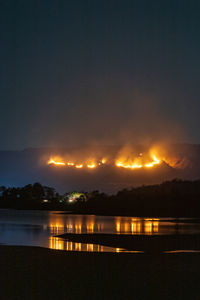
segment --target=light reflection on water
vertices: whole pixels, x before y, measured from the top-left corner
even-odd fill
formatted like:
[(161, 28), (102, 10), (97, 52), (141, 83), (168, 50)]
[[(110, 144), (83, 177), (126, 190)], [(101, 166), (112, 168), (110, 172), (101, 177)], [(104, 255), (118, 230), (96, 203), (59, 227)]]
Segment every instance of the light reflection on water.
[(120, 252), (124, 249), (112, 248), (98, 245), (88, 244), (74, 243), (60, 239), (54, 236), (65, 233), (74, 233), (78, 234), (89, 233), (131, 234), (134, 235), (155, 235), (178, 234), (189, 234), (200, 233), (200, 224), (197, 220), (187, 219), (180, 219), (176, 220), (172, 218), (149, 218), (127, 217), (102, 216), (86, 215), (70, 215), (57, 212), (37, 211), (0, 210), (0, 244), (17, 245), (31, 245), (45, 247), (53, 249), (58, 249), (70, 251), (89, 251), (106, 252), (104, 251)]
[(51, 214), (49, 221), (49, 227), (52, 234), (56, 235), (64, 233), (75, 233), (79, 234), (84, 233), (100, 233), (121, 234), (144, 235), (154, 235), (177, 234), (200, 233), (200, 223), (195, 223), (187, 222), (188, 219), (180, 220), (169, 219), (161, 218), (152, 218), (126, 217), (100, 216), (78, 215), (55, 215)]
[[(56, 235), (60, 234), (64, 232), (81, 234), (82, 233), (101, 233), (134, 234), (144, 234), (149, 235), (156, 234), (160, 234), (159, 229), (159, 219), (154, 218), (150, 219), (119, 217), (111, 217), (110, 216), (111, 220), (105, 219), (109, 217), (105, 217), (102, 219), (98, 220), (98, 217), (92, 216), (87, 216), (87, 218), (80, 216), (73, 215), (75, 216), (69, 218), (67, 223), (65, 219), (60, 218), (52, 219), (50, 217), (50, 222), (49, 226), (52, 234)], [(162, 233), (162, 227), (161, 229), (161, 235)]]
[(49, 239), (49, 248), (52, 249), (58, 250), (75, 251), (97, 252), (114, 252), (119, 253), (123, 252), (139, 253), (143, 253), (143, 251), (127, 251), (123, 249), (119, 248), (115, 248), (96, 244), (91, 244), (81, 243), (64, 240), (58, 237), (51, 236)]
[(159, 219), (154, 218), (152, 219), (133, 218), (129, 218), (131, 219), (127, 221), (120, 217), (116, 217), (116, 223), (115, 221), (116, 229), (116, 233), (119, 234), (145, 234), (147, 235), (158, 234), (159, 230)]
[(74, 251), (78, 251), (97, 252), (121, 252), (121, 250), (120, 248), (116, 248), (108, 247), (100, 245), (93, 244), (89, 244), (74, 242), (69, 241), (61, 239), (61, 238), (51, 236), (49, 239), (49, 248), (52, 249), (61, 250)]

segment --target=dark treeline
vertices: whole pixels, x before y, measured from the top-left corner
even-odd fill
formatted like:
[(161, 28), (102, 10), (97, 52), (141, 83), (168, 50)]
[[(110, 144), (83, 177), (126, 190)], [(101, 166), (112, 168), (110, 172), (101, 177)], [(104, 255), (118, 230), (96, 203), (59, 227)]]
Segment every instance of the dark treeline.
[(46, 198), (47, 199), (48, 199), (49, 208), (53, 207), (57, 207), (61, 198), (61, 196), (56, 192), (54, 188), (43, 186), (39, 183), (34, 183), (33, 185), (29, 184), (23, 187), (12, 187), (7, 188), (4, 186), (0, 186), (0, 207), (3, 208), (16, 208), (20, 209), (39, 208), (48, 208), (43, 205)]
[(173, 216), (196, 216), (196, 217), (200, 216), (200, 181), (184, 181), (176, 179), (175, 180), (164, 182), (161, 184), (144, 186), (128, 189), (124, 189), (120, 191), (115, 195), (107, 195), (98, 191), (94, 191), (90, 193), (85, 192), (85, 199), (82, 198), (74, 200), (70, 202), (68, 193), (61, 195), (56, 192), (55, 189), (49, 187), (43, 186), (39, 183), (30, 184), (19, 188), (7, 188), (3, 186), (0, 187), (0, 208), (6, 208), (29, 209), (42, 209), (69, 210), (75, 213), (89, 213), (107, 215), (147, 216), (164, 216), (168, 217)]
[(161, 184), (137, 187), (135, 188), (121, 190), (116, 195), (110, 196), (98, 193), (87, 202), (87, 210), (100, 214), (107, 214), (107, 212), (114, 215), (141, 216), (164, 216), (168, 217), (172, 216), (176, 217), (185, 216), (200, 216), (200, 181), (184, 181), (176, 179), (164, 182)]

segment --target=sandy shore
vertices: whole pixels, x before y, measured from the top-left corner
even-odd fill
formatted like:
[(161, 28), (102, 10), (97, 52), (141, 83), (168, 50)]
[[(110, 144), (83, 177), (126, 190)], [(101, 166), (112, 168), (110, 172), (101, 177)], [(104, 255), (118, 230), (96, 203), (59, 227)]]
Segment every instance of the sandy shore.
[(199, 300), (200, 295), (199, 282), (200, 254), (166, 254), (162, 255), (132, 254), (92, 253), (80, 253), (60, 251), (33, 247), (0, 246), (0, 276), (1, 280), (0, 299), (4, 300), (11, 299), (39, 300), (42, 299), (54, 300), (59, 299), (75, 300), (84, 299), (90, 300), (115, 299), (149, 299), (171, 299), (186, 299)]

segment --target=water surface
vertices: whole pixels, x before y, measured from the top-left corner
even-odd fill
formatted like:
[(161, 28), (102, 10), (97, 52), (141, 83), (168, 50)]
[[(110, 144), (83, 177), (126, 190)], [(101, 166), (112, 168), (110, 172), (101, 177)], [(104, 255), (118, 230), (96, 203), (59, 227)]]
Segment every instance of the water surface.
[(72, 215), (61, 212), (13, 210), (0, 210), (0, 244), (15, 245), (40, 246), (55, 249), (74, 251), (87, 251), (110, 252), (121, 252), (123, 249), (109, 247), (98, 245), (78, 243), (63, 240), (54, 236), (65, 233), (100, 233), (121, 234), (144, 235), (158, 235), (181, 234), (193, 234), (200, 233), (200, 225), (199, 220), (184, 218), (175, 219), (173, 218), (150, 218), (128, 217), (103, 216), (87, 215)]

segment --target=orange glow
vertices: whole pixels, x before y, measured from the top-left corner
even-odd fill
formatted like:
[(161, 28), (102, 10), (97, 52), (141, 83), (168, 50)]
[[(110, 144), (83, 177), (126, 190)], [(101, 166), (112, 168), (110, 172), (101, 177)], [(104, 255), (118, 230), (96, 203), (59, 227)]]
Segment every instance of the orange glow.
[(158, 158), (157, 154), (156, 153), (151, 151), (149, 154), (144, 154), (140, 153), (135, 157), (132, 152), (126, 152), (121, 155), (115, 159), (110, 158), (110, 161), (106, 161), (108, 160), (104, 158), (100, 159), (95, 158), (91, 160), (89, 160), (85, 159), (81, 161), (79, 159), (78, 162), (72, 160), (68, 161), (64, 161), (64, 159), (57, 157), (50, 158), (46, 164), (60, 166), (73, 167), (79, 169), (81, 169), (85, 167), (90, 169), (94, 169), (102, 165), (107, 163), (111, 165), (115, 165), (116, 167), (128, 169), (132, 170), (136, 169), (147, 168), (151, 168), (162, 163), (163, 159)]
[(158, 233), (159, 228), (159, 224), (158, 219), (154, 219), (156, 218), (152, 219), (144, 219), (144, 229), (145, 233), (151, 235), (157, 233)]
[(140, 169), (144, 167), (149, 168), (153, 167), (153, 166), (161, 163), (161, 160), (158, 159), (154, 153), (152, 156), (152, 161), (148, 162), (143, 162), (143, 158), (142, 155), (138, 155), (141, 157), (134, 160), (132, 160), (124, 158), (121, 159), (116, 161), (116, 166), (119, 167), (131, 169)]
[(67, 162), (67, 166), (73, 166), (76, 165), (72, 162)]
[(107, 251), (115, 252), (115, 251), (117, 252), (115, 248), (112, 248), (104, 246), (92, 244), (84, 244), (70, 241), (66, 241), (61, 239), (57, 237), (51, 236), (49, 239), (49, 248), (52, 249), (58, 250), (75, 251), (79, 251), (98, 252), (109, 252)]
[(151, 167), (153, 167), (155, 165), (160, 164), (161, 161), (154, 155), (152, 155), (153, 161), (153, 162), (145, 164), (144, 166), (148, 168)]
[(49, 226), (50, 230), (52, 234), (59, 234), (63, 232), (64, 232), (64, 225), (59, 223), (60, 222), (55, 222), (57, 223), (50, 223)]
[(74, 166), (79, 169), (79, 168), (83, 168), (83, 164), (79, 164)]
[(139, 235), (143, 234), (150, 235), (157, 234), (159, 231), (159, 219), (153, 218), (149, 219), (145, 218), (146, 219), (138, 218), (132, 218), (131, 221), (127, 221), (122, 218), (118, 217), (116, 217), (115, 224), (116, 233), (119, 234), (126, 234)]
[(116, 166), (119, 167), (127, 168), (132, 169), (138, 169), (143, 167), (143, 165), (135, 163), (130, 164), (128, 163), (123, 163), (122, 161), (118, 161), (117, 163), (116, 161)]
[(52, 237), (52, 235), (49, 239), (49, 248), (59, 250), (64, 250), (64, 241), (56, 237)]
[(50, 159), (48, 162), (49, 166), (50, 165), (54, 164), (52, 165), (65, 166), (66, 165), (65, 162), (59, 161), (53, 160), (55, 159)]
[(92, 222), (86, 225), (87, 233), (89, 232), (90, 233), (94, 233), (94, 223)]
[(96, 166), (96, 164), (95, 163), (94, 163), (87, 164), (87, 167), (90, 168), (95, 168)]
[(75, 245), (75, 251), (81, 251), (81, 243), (74, 243)]
[(76, 233), (80, 234), (82, 231), (82, 224), (75, 224), (75, 233)]
[(146, 234), (152, 234), (152, 233), (153, 229), (152, 231), (153, 227), (152, 228), (153, 225), (151, 221), (145, 221), (144, 226), (144, 230)]
[(89, 252), (93, 252), (94, 250), (94, 245), (92, 244), (87, 244), (87, 251)]

